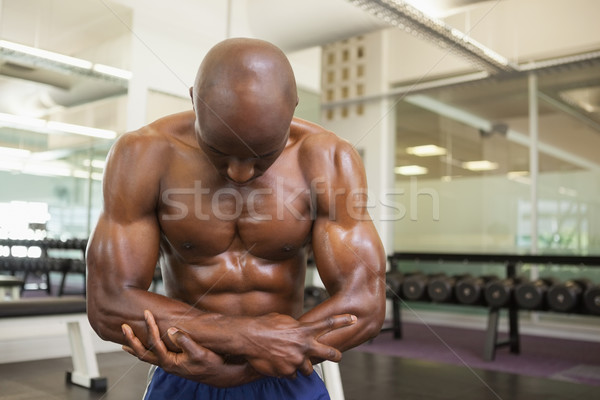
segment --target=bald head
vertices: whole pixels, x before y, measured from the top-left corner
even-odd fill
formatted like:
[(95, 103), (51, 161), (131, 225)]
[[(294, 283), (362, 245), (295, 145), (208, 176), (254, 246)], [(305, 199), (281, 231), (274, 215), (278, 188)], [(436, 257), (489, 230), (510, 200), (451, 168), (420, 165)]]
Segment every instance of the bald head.
[(291, 122), (298, 98), (294, 75), (288, 59), (282, 51), (270, 43), (260, 40), (239, 38), (226, 40), (216, 45), (208, 52), (199, 69), (192, 91), (192, 98), (196, 115), (196, 136), (201, 149), (218, 171), (224, 178), (237, 184), (244, 184), (262, 175), (284, 150), (289, 136)]
[(223, 41), (214, 46), (206, 55), (198, 71), (194, 86), (195, 94), (204, 97), (220, 87), (228, 87), (232, 89), (242, 89), (245, 84), (258, 84), (266, 90), (270, 89), (277, 90), (282, 95), (292, 97), (291, 101), (296, 101), (296, 86), (293, 71), (286, 56), (279, 48), (268, 42), (256, 39), (236, 38)]
[[(270, 43), (255, 39), (237, 38), (223, 41), (213, 47), (206, 55), (198, 71), (192, 93), (192, 97), (201, 129), (200, 135), (211, 134), (211, 131), (222, 131), (214, 125), (225, 124), (244, 140), (251, 142), (258, 138), (257, 134), (271, 136), (277, 132), (285, 133), (289, 127), (297, 101), (297, 91), (293, 71), (287, 58), (281, 50)], [(263, 139), (275, 139), (264, 137)]]

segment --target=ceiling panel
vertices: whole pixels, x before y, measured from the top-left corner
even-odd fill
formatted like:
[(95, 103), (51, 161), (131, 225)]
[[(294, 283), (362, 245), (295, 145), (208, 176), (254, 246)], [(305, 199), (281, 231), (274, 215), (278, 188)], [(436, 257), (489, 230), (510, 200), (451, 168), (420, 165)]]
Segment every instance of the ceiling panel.
[(131, 22), (132, 14), (130, 9), (118, 4), (94, 0), (2, 0), (0, 4), (0, 35), (2, 39), (69, 55), (75, 55), (84, 50), (126, 33)]

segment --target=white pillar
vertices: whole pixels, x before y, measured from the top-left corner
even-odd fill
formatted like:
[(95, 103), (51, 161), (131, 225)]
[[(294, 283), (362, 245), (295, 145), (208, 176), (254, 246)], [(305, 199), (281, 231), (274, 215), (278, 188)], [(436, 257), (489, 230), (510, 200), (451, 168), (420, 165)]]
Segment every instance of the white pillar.
[[(528, 78), (529, 114), (529, 153), (530, 159), (529, 163), (530, 175), (530, 192), (531, 214), (530, 220), (531, 226), (530, 234), (531, 236), (531, 254), (538, 254), (538, 249), (538, 184), (537, 186), (539, 168), (538, 157), (538, 144), (539, 140), (538, 117), (539, 112), (538, 107), (537, 90), (538, 92), (537, 79), (536, 73), (531, 73)], [(531, 266), (530, 279), (534, 280), (539, 277), (539, 269), (537, 265)], [(533, 312), (530, 316), (531, 321), (535, 323), (539, 321), (539, 313)]]
[(369, 210), (387, 253), (393, 252), (393, 233), (394, 221), (389, 220), (392, 213), (382, 202), (394, 185), (393, 167), (395, 160), (395, 100), (386, 98), (362, 102), (352, 100), (356, 98), (389, 91), (389, 30), (382, 30), (344, 41), (334, 43), (324, 46), (322, 87), (324, 95), (324, 102), (336, 106), (323, 110), (322, 125), (348, 141), (364, 154), (364, 161), (369, 191)]
[[(376, 221), (376, 225), (387, 255), (393, 253), (394, 249), (394, 221), (389, 218), (389, 211), (384, 208), (381, 200), (389, 196), (390, 190), (394, 188), (394, 171), (396, 149), (395, 108), (396, 99), (392, 98), (383, 98), (380, 102), (380, 106), (382, 118), (378, 130), (379, 137), (378, 150), (379, 157), (378, 174), (379, 174), (378, 191), (379, 196), (377, 200), (378, 210)], [(389, 30), (384, 30), (380, 32), (381, 38), (381, 54), (380, 89), (382, 93), (389, 91), (388, 76), (389, 78), (389, 56), (388, 52), (389, 46)]]
[(538, 122), (537, 76), (532, 72), (528, 79), (529, 103), (529, 137), (530, 141), (529, 146), (529, 159), (531, 185), (530, 190), (531, 214), (531, 254), (537, 254), (538, 250), (537, 237), (538, 239), (538, 186), (537, 184), (539, 168), (538, 157), (538, 143), (539, 139)]
[(148, 61), (145, 55), (148, 51), (141, 39), (135, 36), (139, 29), (140, 16), (136, 9), (133, 14), (132, 31), (134, 35), (131, 41), (131, 67), (132, 77), (129, 82), (128, 88), (127, 107), (127, 116), (126, 127), (127, 131), (137, 130), (147, 123), (147, 119), (146, 115), (147, 109), (147, 101), (148, 85), (143, 72), (144, 66)]

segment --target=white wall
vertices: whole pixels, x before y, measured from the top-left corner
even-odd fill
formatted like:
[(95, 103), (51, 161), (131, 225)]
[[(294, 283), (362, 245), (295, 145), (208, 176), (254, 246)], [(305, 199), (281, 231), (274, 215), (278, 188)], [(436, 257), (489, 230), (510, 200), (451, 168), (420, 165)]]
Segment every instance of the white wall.
[[(392, 252), (392, 225), (381, 216), (383, 210), (379, 201), (385, 191), (393, 186), (392, 175), (394, 152), (394, 116), (393, 105), (389, 100), (385, 99), (380, 101), (363, 103), (363, 115), (357, 113), (357, 104), (347, 106), (348, 114), (345, 118), (341, 113), (342, 107), (333, 108), (334, 116), (330, 120), (326, 110), (321, 119), (323, 126), (349, 142), (358, 150), (362, 152), (369, 190), (369, 210), (387, 252)], [(361, 40), (357, 40), (332, 45), (338, 60), (342, 51), (349, 46), (350, 54), (355, 54), (357, 43), (362, 43), (365, 52), (364, 63), (364, 76), (360, 78), (351, 73), (347, 84), (339, 81), (339, 75), (343, 68), (347, 67), (352, 71), (359, 62), (351, 56), (348, 62), (341, 62), (333, 66), (337, 81), (331, 88), (339, 100), (340, 86), (349, 86), (352, 98), (353, 88), (357, 83), (362, 83), (366, 94), (379, 93), (387, 89), (388, 63), (384, 61), (388, 58), (386, 42), (389, 31), (379, 31), (363, 35)], [(324, 74), (328, 73), (325, 68)]]
[[(524, 63), (530, 61), (563, 56), (587, 51), (598, 50), (600, 46), (600, 25), (597, 21), (600, 10), (600, 2), (593, 0), (505, 0), (482, 2), (459, 13), (444, 19), (445, 23), (469, 35), (475, 40), (516, 63)], [(395, 28), (391, 28), (389, 84), (418, 80), (429, 80), (446, 75), (471, 72), (476, 70), (472, 65), (450, 52)]]
[[(118, 0), (134, 9), (131, 30), (131, 58), (130, 65), (133, 77), (130, 83), (127, 130), (134, 130), (149, 121), (146, 112), (146, 100), (148, 90), (154, 90), (185, 98), (189, 97), (188, 90), (193, 84), (197, 69), (206, 53), (211, 47), (228, 36), (261, 37), (251, 32), (248, 23), (247, 13), (253, 4), (243, 0), (232, 1), (232, 10), (227, 10), (227, 2), (214, 0), (197, 1), (179, 0), (168, 2), (152, 1), (143, 3), (131, 0)], [(299, 86), (312, 91), (318, 91), (320, 86), (320, 50), (316, 47), (289, 53), (290, 61), (294, 69)]]
[(452, 16), (446, 20), (448, 24), (464, 32), (470, 31), (474, 39), (516, 62), (523, 63), (531, 60), (557, 57), (585, 51), (598, 50), (600, 43), (600, 26), (597, 19), (600, 14), (600, 2), (593, 0), (506, 0), (485, 2), (478, 7), (469, 9), (465, 14)]

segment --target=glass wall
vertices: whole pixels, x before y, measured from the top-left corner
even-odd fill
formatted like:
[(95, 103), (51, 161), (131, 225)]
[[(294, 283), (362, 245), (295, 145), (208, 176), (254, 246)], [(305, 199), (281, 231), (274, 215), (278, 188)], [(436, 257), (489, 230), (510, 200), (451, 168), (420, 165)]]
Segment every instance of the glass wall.
[[(111, 130), (103, 130), (108, 136), (104, 138), (98, 138), (52, 129), (34, 129), (26, 126), (30, 121), (41, 120), (22, 116), (19, 123), (13, 125), (0, 123), (0, 184), (3, 188), (0, 192), (0, 238), (39, 239), (46, 237), (63, 239), (72, 238), (86, 238), (97, 218), (101, 203), (101, 182), (106, 154), (117, 133)], [(92, 113), (99, 109), (105, 108), (106, 104), (90, 103), (85, 106)], [(112, 107), (117, 108), (122, 99), (111, 99)], [(86, 130), (91, 127), (69, 123), (70, 127), (76, 126)]]
[[(395, 251), (477, 253), (507, 253), (528, 254), (537, 249), (538, 254), (600, 255), (600, 145), (600, 70), (597, 65), (575, 64), (564, 68), (556, 68), (536, 73), (537, 88), (539, 139), (537, 144), (538, 172), (536, 181), (531, 171), (530, 158), (529, 78), (526, 74), (500, 79), (491, 78), (469, 83), (438, 88), (399, 98), (396, 107), (396, 153), (395, 190), (403, 195), (402, 202), (405, 212), (395, 224)], [(526, 276), (552, 276), (562, 280), (585, 277), (596, 283), (600, 282), (600, 268), (552, 265), (524, 265), (519, 271)], [(472, 266), (428, 263), (408, 264), (402, 265), (405, 270), (418, 269), (427, 272), (494, 274), (504, 277), (504, 268), (492, 265), (482, 265), (474, 270)], [(536, 185), (537, 202), (532, 205), (532, 185)], [(532, 224), (537, 219), (536, 230)]]
[(0, 3), (0, 238), (86, 238), (97, 218), (101, 203), (101, 182), (106, 154), (117, 135), (124, 130), (127, 110), (126, 99), (129, 75), (127, 69), (130, 32), (127, 28), (132, 18), (131, 10), (119, 4), (99, 3), (89, 4), (74, 0), (58, 2), (4, 1)]

